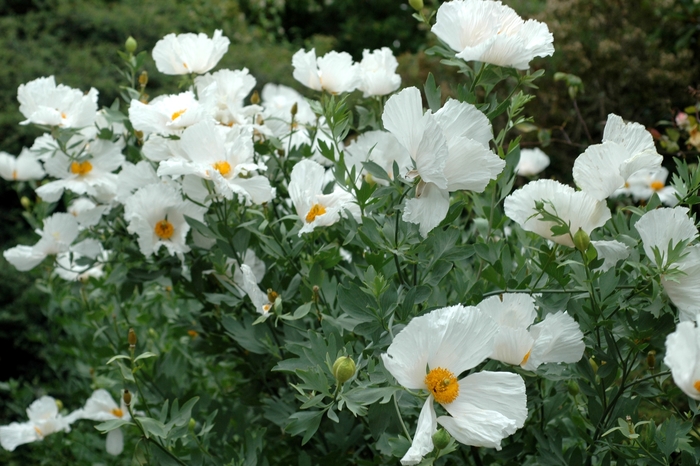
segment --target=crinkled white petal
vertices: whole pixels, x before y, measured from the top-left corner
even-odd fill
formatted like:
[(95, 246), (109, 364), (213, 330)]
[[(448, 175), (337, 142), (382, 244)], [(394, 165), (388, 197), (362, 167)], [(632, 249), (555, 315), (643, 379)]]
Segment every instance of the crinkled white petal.
[(591, 241), (597, 252), (598, 258), (604, 260), (603, 264), (598, 269), (602, 271), (606, 271), (613, 267), (621, 260), (627, 259), (630, 255), (631, 252), (629, 247), (623, 243), (613, 240), (607, 241)]
[(417, 187), (417, 191), (420, 191), (420, 196), (405, 201), (404, 210), (402, 219), (407, 222), (418, 224), (421, 235), (425, 238), (431, 230), (438, 226), (446, 216), (449, 210), (449, 193), (446, 189), (441, 189), (431, 183), (425, 183), (421, 182)]
[(700, 400), (700, 391), (696, 386), (700, 387), (700, 333), (695, 323), (686, 321), (679, 323), (675, 331), (669, 335), (666, 340), (666, 354), (664, 358), (664, 362), (671, 370), (673, 379), (677, 386), (685, 393), (693, 399)]
[(578, 323), (566, 312), (559, 311), (553, 314), (548, 314), (543, 321), (530, 327), (530, 333), (534, 340), (533, 346), (528, 359), (523, 365), (524, 369), (533, 370), (543, 363), (574, 363), (579, 361), (583, 355), (585, 348), (583, 336)]
[(401, 460), (401, 464), (405, 466), (416, 465), (429, 453), (434, 449), (432, 438), (437, 429), (437, 422), (435, 410), (433, 404), (433, 397), (429, 396), (422, 408), (418, 419), (416, 429), (411, 446)]
[(698, 237), (698, 230), (693, 220), (688, 216), (689, 212), (688, 208), (682, 207), (677, 207), (673, 208), (661, 208), (650, 211), (644, 214), (634, 225), (640, 235), (646, 255), (653, 262), (655, 257), (653, 249), (657, 247), (663, 258), (663, 265), (665, 265), (668, 259), (668, 253), (669, 247), (675, 247), (679, 242), (684, 240), (691, 241)]
[(514, 171), (519, 175), (524, 176), (534, 176), (540, 173), (550, 165), (550, 157), (539, 148), (533, 148), (531, 149), (521, 149), (519, 162)]
[(505, 293), (500, 295), (487, 298), (481, 301), (477, 306), (480, 310), (488, 315), (500, 326), (515, 328), (528, 328), (534, 321), (537, 316), (535, 305), (535, 300), (533, 296), (525, 293)]

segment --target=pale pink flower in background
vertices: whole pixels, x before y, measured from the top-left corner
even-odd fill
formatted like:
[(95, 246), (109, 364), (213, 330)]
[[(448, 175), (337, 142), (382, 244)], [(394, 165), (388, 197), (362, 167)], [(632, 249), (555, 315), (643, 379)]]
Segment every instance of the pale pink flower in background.
[(167, 75), (203, 74), (213, 69), (228, 50), (230, 40), (222, 34), (222, 30), (217, 29), (211, 39), (204, 33), (169, 34), (157, 42), (152, 52), (153, 58), (159, 71)]
[(387, 46), (370, 52), (367, 48), (363, 52), (363, 58), (359, 65), (359, 73), (360, 81), (358, 86), (358, 90), (362, 91), (364, 97), (375, 96), (382, 96), (387, 95), (397, 90), (401, 83), (401, 77), (395, 72), (398, 66), (398, 62), (391, 51)]
[(39, 180), (44, 178), (45, 174), (44, 170), (36, 155), (26, 148), (23, 148), (19, 156), (15, 157), (5, 152), (0, 152), (0, 177), (9, 181), (18, 181)]
[(292, 58), (293, 77), (303, 85), (317, 91), (324, 91), (334, 94), (350, 92), (356, 89), (359, 83), (359, 72), (358, 65), (353, 63), (352, 57), (348, 53), (331, 51), (322, 57), (316, 57), (315, 48), (308, 52), (301, 48)]
[(553, 55), (553, 37), (546, 24), (531, 19), (526, 21), (520, 18), (514, 10), (498, 1), (484, 0), (457, 0), (443, 3), (438, 10), (435, 24), (432, 28), (432, 32), (456, 52), (456, 56), (466, 61), (476, 61), (524, 70), (529, 69), (529, 63), (533, 58)]
[(81, 128), (94, 125), (97, 114), (97, 105), (98, 91), (93, 88), (86, 94), (79, 90), (61, 84), (56, 85), (53, 75), (34, 80), (19, 86), (17, 99), (20, 103), (19, 111), (27, 118), (19, 124), (32, 124), (55, 126), (66, 128)]

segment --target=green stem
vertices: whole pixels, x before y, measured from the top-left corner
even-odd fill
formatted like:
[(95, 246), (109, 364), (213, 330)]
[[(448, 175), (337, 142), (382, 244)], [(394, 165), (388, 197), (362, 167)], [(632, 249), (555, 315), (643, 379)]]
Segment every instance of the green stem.
[(396, 395), (395, 393), (393, 397), (394, 401), (394, 405), (398, 418), (403, 430), (405, 435), (412, 444), (413, 441), (411, 435), (410, 435), (401, 415), (398, 404)]

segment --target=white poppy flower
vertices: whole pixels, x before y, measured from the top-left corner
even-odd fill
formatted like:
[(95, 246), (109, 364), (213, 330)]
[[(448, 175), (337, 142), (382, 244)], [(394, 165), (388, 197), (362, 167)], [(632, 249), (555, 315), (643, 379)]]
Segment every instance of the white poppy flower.
[(655, 261), (654, 249), (658, 248), (662, 261), (661, 267), (667, 266), (669, 248), (673, 248), (681, 241), (692, 241), (698, 237), (698, 230), (693, 219), (688, 217), (689, 212), (688, 208), (681, 207), (661, 208), (645, 213), (634, 225), (639, 233), (647, 257), (653, 262)]
[(121, 152), (122, 148), (121, 144), (100, 139), (96, 139), (85, 146), (85, 154), (78, 160), (72, 159), (63, 153), (57, 153), (45, 162), (44, 168), (48, 174), (58, 179), (41, 186), (36, 191), (38, 195), (48, 202), (55, 202), (59, 200), (65, 189), (78, 194), (87, 194), (92, 196), (109, 197), (115, 197), (117, 190), (117, 175), (112, 173), (120, 168), (125, 159)]
[(16, 181), (39, 180), (45, 177), (45, 173), (41, 164), (34, 153), (24, 147), (19, 156), (15, 157), (5, 152), (0, 152), (0, 177), (9, 181)]
[(303, 85), (317, 91), (326, 91), (332, 94), (351, 92), (356, 89), (359, 83), (359, 74), (358, 65), (353, 63), (352, 57), (348, 53), (331, 51), (322, 57), (316, 57), (315, 48), (308, 52), (301, 48), (292, 58), (293, 77)]
[(267, 293), (262, 291), (258, 286), (259, 281), (249, 265), (245, 263), (241, 265), (240, 269), (242, 280), (236, 283), (241, 287), (251, 300), (257, 312), (263, 316), (268, 317), (274, 304), (274, 299)]
[(227, 51), (230, 43), (229, 39), (222, 35), (222, 30), (217, 29), (211, 39), (204, 33), (195, 34), (191, 33), (179, 34), (170, 33), (157, 42), (152, 52), (153, 58), (159, 71), (167, 75), (203, 74), (213, 69)]
[(632, 122), (625, 124), (621, 117), (610, 113), (604, 130), (603, 143), (590, 146), (575, 160), (573, 168), (573, 178), (578, 186), (595, 198), (600, 200), (605, 199), (615, 193), (618, 189), (623, 187), (631, 175), (640, 170), (651, 170), (658, 169), (662, 161), (662, 156), (656, 152), (652, 136), (642, 125)]
[(298, 216), (302, 219), (303, 225), (299, 232), (299, 236), (312, 231), (319, 226), (328, 226), (337, 222), (343, 216), (350, 214), (359, 222), (361, 222), (361, 212), (352, 195), (338, 187), (330, 194), (323, 194), (325, 169), (319, 164), (307, 158), (297, 163), (292, 170), (288, 191)]
[(585, 349), (583, 334), (575, 320), (565, 312), (549, 313), (542, 322), (532, 325), (537, 315), (533, 296), (521, 293), (505, 293), (504, 295), (489, 297), (476, 306), (500, 326), (494, 342), (494, 349), (490, 358), (514, 365), (518, 365), (528, 370), (536, 370), (539, 365), (546, 363), (574, 363), (580, 360)]
[(401, 78), (396, 72), (398, 63), (391, 50), (387, 46), (370, 52), (367, 48), (363, 52), (363, 58), (359, 65), (359, 82), (358, 89), (363, 92), (363, 97), (376, 96), (381, 96), (389, 94), (397, 90), (401, 83)]
[(521, 149), (519, 162), (515, 169), (515, 173), (522, 176), (534, 176), (540, 173), (550, 165), (550, 157), (538, 147), (531, 149)]
[(68, 128), (81, 128), (92, 126), (96, 120), (98, 91), (93, 88), (86, 94), (81, 91), (61, 84), (57, 86), (53, 76), (40, 78), (19, 86), (17, 99), (20, 103), (19, 110), (27, 119), (19, 124), (25, 125), (31, 123), (35, 124)]
[(476, 61), (524, 70), (529, 69), (529, 62), (536, 57), (550, 56), (554, 53), (553, 38), (546, 24), (533, 20), (523, 21), (514, 10), (498, 1), (484, 0), (463, 0), (443, 3), (438, 10), (435, 24), (431, 30), (440, 39), (456, 52), (456, 56), (466, 61)]
[[(252, 272), (255, 279), (255, 283), (260, 283), (264, 277), (266, 270), (265, 262), (258, 258), (253, 249), (247, 249), (243, 256), (243, 265), (246, 265)], [(235, 261), (231, 259), (229, 263), (231, 267), (233, 280), (234, 283), (239, 284), (243, 282), (243, 274), (241, 269)]]
[[(594, 229), (604, 225), (607, 220), (611, 218), (611, 212), (604, 201), (599, 201), (582, 191), (576, 191), (572, 188), (553, 180), (538, 180), (529, 183), (511, 194), (504, 200), (504, 211), (507, 216), (521, 225), (524, 230), (533, 232), (545, 238), (566, 246), (574, 247), (572, 237), (580, 228), (589, 235)], [(536, 208), (536, 202), (543, 202), (546, 211), (556, 215), (569, 225), (571, 235), (563, 235), (553, 236), (551, 229), (555, 222), (540, 220)]]
[[(523, 425), (527, 415), (525, 388), (522, 378), (516, 374), (505, 372), (483, 372), (473, 373), (459, 380), (460, 374), (478, 365), (492, 353), (494, 338), (498, 330), (497, 324), (489, 317), (476, 308), (458, 305), (436, 310), (412, 320), (402, 331), (398, 333), (382, 358), (385, 366), (401, 386), (411, 390), (426, 390), (429, 395), (421, 411), (412, 445), (400, 462), (404, 465), (417, 465), (433, 448), (432, 436), (439, 423), (458, 441), (462, 444), (500, 449), (502, 439), (512, 434)], [(438, 402), (451, 415), (437, 417), (433, 403)]]
[(56, 403), (55, 399), (49, 396), (43, 396), (32, 403), (26, 410), (29, 421), (21, 423), (14, 422), (6, 426), (0, 426), (0, 445), (5, 449), (9, 451), (14, 451), (17, 446), (36, 441), (43, 440), (45, 436), (60, 431), (70, 432), (71, 418), (60, 415)]
[(229, 130), (208, 121), (203, 121), (185, 130), (180, 140), (182, 150), (189, 159), (170, 159), (160, 162), (157, 174), (161, 176), (166, 175), (193, 175), (213, 181), (217, 193), (228, 199), (232, 199), (235, 194), (240, 202), (260, 204), (270, 201), (274, 196), (274, 191), (267, 177), (256, 175), (255, 171), (263, 171), (268, 168), (263, 164), (254, 162), (254, 155), (252, 135), (250, 130), (237, 126)]
[(680, 322), (673, 333), (669, 334), (666, 340), (666, 354), (664, 358), (664, 362), (671, 370), (673, 379), (677, 386), (686, 394), (690, 397), (696, 400), (700, 400), (700, 329), (697, 328), (695, 322)]
[(675, 267), (682, 273), (678, 274), (674, 274), (672, 280), (661, 275), (661, 282), (667, 294), (679, 311), (679, 317), (681, 321), (695, 320), (700, 311), (700, 245), (694, 245), (685, 249), (687, 255), (675, 263)]
[[(348, 167), (355, 166), (358, 178), (365, 172), (362, 162), (371, 161), (376, 163), (385, 170), (389, 178), (393, 178), (393, 165), (395, 161), (399, 168), (399, 173), (405, 173), (409, 171), (413, 164), (409, 154), (406, 150), (396, 139), (392, 134), (386, 131), (368, 131), (358, 136), (356, 140), (345, 148), (345, 162)], [(376, 179), (372, 177), (371, 179), (381, 185), (388, 185), (387, 180)]]
[(175, 187), (169, 185), (151, 184), (138, 189), (125, 203), (125, 219), (129, 222), (128, 232), (138, 234), (138, 241), (141, 252), (147, 257), (155, 253), (164, 245), (170, 254), (181, 256), (190, 249), (185, 240), (190, 228), (184, 217), (186, 215), (202, 222), (206, 208), (200, 207), (188, 201), (183, 201), (181, 194)]
[(598, 258), (605, 260), (599, 268), (601, 271), (605, 272), (617, 264), (621, 260), (627, 259), (630, 255), (630, 248), (623, 243), (613, 240), (608, 241), (591, 241), (591, 243), (594, 247), (596, 249)]
[(13, 265), (20, 271), (28, 271), (40, 264), (48, 255), (54, 255), (59, 253), (68, 251), (70, 246), (77, 237), (79, 233), (79, 226), (77, 221), (74, 216), (68, 213), (56, 213), (44, 220), (43, 230), (37, 232), (41, 237), (39, 241), (33, 246), (24, 246), (22, 245), (6, 250), (3, 254), (6, 260)]
[(627, 180), (624, 187), (618, 190), (615, 194), (630, 194), (636, 202), (650, 199), (655, 192), (663, 204), (670, 207), (674, 207), (678, 202), (676, 195), (677, 191), (671, 186), (665, 185), (669, 172), (665, 167), (660, 167), (656, 169), (646, 169), (638, 171), (632, 174)]
[[(104, 389), (99, 389), (94, 391), (87, 401), (84, 407), (75, 414), (76, 419), (84, 419), (101, 422), (118, 419), (130, 420), (131, 418), (127, 407), (122, 398), (120, 406), (116, 403), (108, 391)], [(106, 440), (106, 451), (111, 455), (118, 455), (123, 452), (124, 443), (123, 432), (118, 428), (108, 432)], [(136, 402), (132, 397), (132, 405)]]
[[(141, 131), (146, 135), (154, 134), (171, 135), (178, 135), (186, 128), (206, 118), (206, 112), (190, 90), (176, 95), (168, 95), (160, 96), (145, 104), (137, 100), (132, 100), (128, 111), (130, 120), (135, 130)], [(216, 87), (212, 87), (207, 90), (213, 92)]]
[[(255, 88), (256, 80), (249, 72), (248, 68), (240, 70), (222, 70), (195, 78), (195, 84), (201, 103), (211, 114), (215, 120), (221, 124), (229, 126), (236, 124), (252, 124), (253, 115), (261, 112), (262, 108), (256, 105), (244, 106), (244, 98)], [(206, 92), (207, 87), (216, 84), (212, 92)]]

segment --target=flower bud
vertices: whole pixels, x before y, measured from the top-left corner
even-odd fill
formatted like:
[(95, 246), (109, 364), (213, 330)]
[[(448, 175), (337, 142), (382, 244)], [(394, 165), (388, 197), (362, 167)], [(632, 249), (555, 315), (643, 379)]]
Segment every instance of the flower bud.
[(55, 403), (57, 407), (58, 411), (60, 411), (62, 410), (64, 406), (61, 400), (59, 399), (55, 399)]
[(590, 358), (589, 359), (589, 363), (595, 375), (596, 374), (597, 374), (598, 369), (598, 365), (592, 357)]
[(130, 328), (128, 332), (128, 340), (129, 346), (131, 349), (135, 348), (137, 341), (137, 337), (135, 332), (133, 328)]
[(124, 389), (123, 398), (124, 403), (127, 407), (130, 406), (132, 398), (132, 397), (128, 389)]
[(424, 7), (424, 3), (423, 0), (408, 0), (409, 5), (410, 5), (414, 10), (419, 11)]
[(260, 103), (260, 97), (258, 92), (256, 89), (252, 95), (250, 100), (251, 104), (256, 105)]
[(590, 238), (588, 234), (580, 228), (579, 228), (577, 232), (574, 234), (573, 241), (577, 249), (581, 252), (585, 252), (588, 248), (590, 244)]
[(579, 393), (579, 386), (576, 381), (572, 380), (570, 380), (567, 385), (567, 388), (570, 395), (575, 396)]
[(350, 357), (346, 356), (342, 356), (337, 358), (332, 367), (332, 373), (340, 386), (350, 379), (354, 375), (356, 370), (356, 366), (354, 362)]
[(655, 368), (656, 360), (656, 350), (652, 350), (648, 352), (647, 357), (647, 364), (650, 370)]
[(194, 418), (190, 418), (188, 425), (189, 429), (189, 430), (194, 432), (196, 426), (196, 422)]
[(129, 36), (125, 43), (125, 48), (128, 53), (133, 54), (137, 47), (137, 41), (131, 36)]
[(445, 429), (439, 428), (432, 436), (433, 445), (436, 449), (441, 450), (447, 447), (451, 439), (450, 435)]
[(270, 303), (274, 303), (279, 295), (277, 295), (279, 294), (270, 288), (268, 288), (267, 291), (267, 298)]
[(20, 200), (21, 205), (26, 209), (30, 209), (31, 205), (31, 202), (29, 198), (25, 196), (22, 196)]
[(139, 84), (141, 87), (145, 87), (147, 85), (148, 81), (148, 74), (144, 69), (139, 76), (138, 80)]
[(297, 114), (298, 110), (298, 104), (295, 102), (291, 108), (291, 114), (293, 117)]

